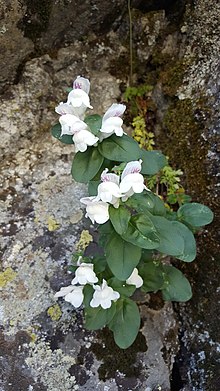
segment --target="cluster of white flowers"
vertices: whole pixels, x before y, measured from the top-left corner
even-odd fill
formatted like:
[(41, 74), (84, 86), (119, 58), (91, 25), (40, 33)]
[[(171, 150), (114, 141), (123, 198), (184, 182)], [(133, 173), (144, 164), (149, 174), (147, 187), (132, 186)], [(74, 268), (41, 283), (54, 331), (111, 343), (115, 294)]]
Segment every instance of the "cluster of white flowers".
[[(107, 283), (103, 278), (102, 285), (93, 285), (99, 281), (93, 269), (94, 265), (90, 263), (80, 263), (81, 256), (78, 261), (78, 267), (75, 272), (75, 278), (71, 281), (71, 285), (61, 288), (60, 291), (55, 294), (55, 298), (64, 297), (65, 301), (70, 302), (75, 308), (79, 308), (82, 304), (84, 299), (84, 295), (83, 290), (85, 285), (88, 284), (92, 285), (94, 290), (93, 297), (90, 302), (90, 306), (94, 308), (100, 306), (104, 309), (107, 309), (111, 307), (113, 301), (117, 301), (120, 297), (119, 292), (113, 290)], [(138, 270), (135, 268), (130, 276), (125, 282), (129, 285), (134, 285), (138, 288), (142, 286), (143, 282), (142, 278), (138, 274)]]
[(101, 175), (101, 182), (98, 187), (97, 192), (98, 192), (97, 196), (80, 198), (80, 202), (86, 205), (86, 217), (89, 217), (93, 223), (96, 222), (100, 224), (104, 224), (109, 218), (109, 206), (110, 204), (117, 208), (119, 207), (120, 198), (124, 202), (135, 193), (142, 193), (144, 189), (149, 190), (144, 184), (144, 178), (142, 174), (140, 174), (142, 161), (140, 160), (138, 161), (132, 161), (126, 164), (121, 176), (112, 173), (108, 173), (108, 169), (104, 170)]
[(122, 104), (112, 104), (112, 105), (103, 116), (101, 127), (99, 131), (99, 137), (95, 136), (90, 130), (88, 126), (84, 121), (85, 113), (88, 108), (92, 109), (93, 108), (90, 104), (89, 92), (90, 90), (90, 83), (88, 79), (78, 76), (73, 83), (73, 90), (68, 94), (67, 103), (62, 102), (56, 107), (55, 111), (62, 116), (60, 116), (59, 120), (61, 127), (61, 136), (66, 135), (72, 135), (73, 141), (75, 145), (75, 152), (85, 152), (88, 146), (96, 146), (98, 142), (110, 136), (115, 133), (117, 136), (121, 137), (124, 133), (122, 128), (123, 120), (120, 118), (126, 109), (126, 106)]

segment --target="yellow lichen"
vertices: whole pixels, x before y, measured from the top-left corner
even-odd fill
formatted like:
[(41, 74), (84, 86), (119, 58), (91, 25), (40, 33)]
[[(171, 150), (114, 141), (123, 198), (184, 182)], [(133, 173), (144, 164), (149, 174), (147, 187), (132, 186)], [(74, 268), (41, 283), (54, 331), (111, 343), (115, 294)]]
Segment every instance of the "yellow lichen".
[(61, 310), (58, 304), (56, 304), (48, 308), (47, 313), (49, 317), (50, 315), (51, 320), (54, 321), (58, 321), (60, 318), (62, 314)]
[(17, 273), (10, 267), (8, 267), (4, 272), (0, 272), (0, 288), (4, 288), (8, 283), (14, 280), (17, 275)]
[(58, 229), (60, 226), (58, 222), (51, 216), (49, 216), (47, 222), (48, 226), (48, 230), (50, 231), (54, 231)]
[(81, 233), (80, 238), (77, 244), (77, 246), (76, 246), (78, 251), (84, 251), (89, 244), (89, 243), (93, 241), (93, 238), (91, 234), (90, 234), (88, 230), (83, 230)]

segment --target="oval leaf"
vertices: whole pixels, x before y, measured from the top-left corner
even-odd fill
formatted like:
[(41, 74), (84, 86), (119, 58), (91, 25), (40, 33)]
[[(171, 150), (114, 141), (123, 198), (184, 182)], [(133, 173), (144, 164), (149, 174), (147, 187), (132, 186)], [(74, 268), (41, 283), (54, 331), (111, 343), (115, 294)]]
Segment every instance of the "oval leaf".
[(140, 326), (140, 315), (139, 310), (135, 302), (127, 298), (123, 299), (117, 300), (116, 307), (116, 312), (110, 324), (110, 328), (113, 332), (115, 343), (122, 349), (126, 349), (133, 344), (137, 336)]
[(106, 257), (108, 265), (110, 269), (116, 278), (124, 282), (131, 274), (133, 270), (138, 264), (141, 257), (141, 249), (133, 244), (129, 243), (124, 240), (118, 235), (115, 233), (111, 235), (110, 239), (107, 243), (106, 248)]
[(143, 285), (140, 289), (146, 292), (154, 292), (160, 290), (164, 285), (163, 269), (162, 264), (154, 261), (140, 265), (142, 266), (139, 269), (139, 273), (143, 280)]
[(187, 203), (189, 204), (185, 204), (180, 207), (177, 213), (177, 215), (180, 221), (183, 221), (189, 224), (194, 227), (200, 227), (208, 224), (212, 222), (213, 218), (213, 212), (206, 206), (202, 204), (198, 203)]
[(86, 183), (90, 181), (96, 174), (100, 168), (102, 164), (104, 159), (103, 157), (99, 152), (97, 148), (93, 147), (89, 147), (85, 152), (77, 152), (75, 156), (72, 164), (72, 168), (71, 172), (74, 179), (78, 182), (82, 183)]
[(96, 114), (92, 115), (89, 115), (85, 117), (84, 121), (89, 127), (92, 133), (96, 136), (101, 128), (102, 124), (102, 117), (100, 115)]
[(65, 144), (74, 144), (72, 137), (74, 136), (70, 135), (65, 135), (61, 136), (61, 127), (60, 123), (58, 123), (52, 127), (51, 132), (52, 136), (59, 140), (60, 141)]
[(160, 241), (155, 228), (154, 225), (149, 217), (141, 214), (142, 215), (137, 215), (130, 220), (127, 231), (122, 236), (125, 240), (141, 248), (148, 249), (154, 249), (158, 248), (159, 244)]
[(138, 212), (146, 212), (150, 211), (152, 214), (156, 215), (160, 215), (164, 216), (165, 215), (167, 210), (166, 209), (163, 202), (158, 196), (151, 192), (145, 191), (143, 193), (137, 194), (132, 195), (126, 202), (126, 204), (134, 209)]
[(151, 215), (151, 219), (154, 224), (155, 225), (160, 242), (158, 248), (156, 249), (162, 253), (167, 254), (173, 256), (178, 256), (179, 254), (183, 254), (184, 248), (184, 239), (176, 229), (172, 223), (172, 221), (170, 221), (163, 217)]
[(188, 280), (183, 274), (181, 271), (172, 266), (164, 266), (165, 277), (166, 283), (166, 288), (162, 289), (162, 293), (164, 300), (169, 301), (173, 301), (184, 302), (189, 300), (192, 296), (192, 292), (190, 284)]
[(142, 168), (141, 173), (147, 175), (153, 175), (157, 173), (166, 165), (167, 165), (167, 160), (165, 156), (159, 151), (150, 151), (142, 150), (141, 158), (142, 160)]
[(112, 135), (112, 136), (104, 140), (99, 144), (98, 148), (101, 154), (106, 158), (113, 161), (126, 162), (127, 162), (141, 158), (141, 150), (137, 142), (131, 138), (125, 135), (121, 137), (115, 136), (117, 135)]
[(172, 224), (182, 237), (184, 241), (184, 245), (183, 252), (175, 256), (179, 259), (186, 262), (192, 262), (196, 257), (196, 242), (193, 233), (185, 225), (175, 221), (173, 221)]
[(108, 309), (104, 309), (100, 306), (96, 308), (89, 307), (85, 309), (85, 327), (89, 330), (96, 330), (101, 328), (107, 325), (112, 319), (114, 315), (116, 310), (116, 306), (114, 302), (111, 307)]
[(126, 231), (128, 227), (128, 223), (131, 217), (131, 215), (129, 211), (122, 205), (117, 208), (115, 208), (112, 206), (110, 206), (109, 210), (109, 214), (111, 222), (116, 232), (120, 235), (121, 235), (126, 232)]

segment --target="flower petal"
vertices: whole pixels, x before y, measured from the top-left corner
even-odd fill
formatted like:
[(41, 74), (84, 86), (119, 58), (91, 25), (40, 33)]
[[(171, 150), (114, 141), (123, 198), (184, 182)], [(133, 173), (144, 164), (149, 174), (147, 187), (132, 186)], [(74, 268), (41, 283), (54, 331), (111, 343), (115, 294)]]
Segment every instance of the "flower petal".
[(88, 94), (89, 94), (90, 88), (90, 83), (88, 79), (80, 76), (76, 76), (78, 77), (74, 80), (73, 85), (73, 89), (81, 89)]
[(141, 169), (141, 165), (142, 161), (141, 159), (138, 161), (132, 161), (126, 164), (126, 165), (122, 173), (121, 178), (122, 180), (126, 175), (134, 173), (140, 173)]
[(76, 308), (80, 307), (83, 302), (84, 297), (83, 292), (83, 288), (85, 287), (79, 286), (73, 288), (75, 289), (70, 293), (68, 293), (65, 297), (65, 301), (69, 302)]
[(143, 285), (143, 281), (142, 277), (138, 274), (138, 269), (136, 268), (135, 267), (132, 273), (128, 279), (126, 280), (126, 284), (130, 285), (134, 285), (137, 287), (135, 288), (139, 288)]
[(54, 296), (56, 298), (62, 297), (67, 295), (68, 293), (73, 292), (71, 291), (75, 288), (71, 285), (66, 287), (61, 287), (60, 291), (56, 292)]
[(122, 104), (113, 103), (109, 109), (106, 112), (103, 117), (103, 121), (106, 121), (108, 118), (113, 117), (118, 117), (122, 116), (125, 110), (126, 110), (126, 106)]
[(75, 152), (79, 151), (82, 152), (86, 151), (87, 150), (87, 146), (91, 146), (95, 144), (99, 141), (98, 137), (94, 136), (90, 131), (86, 129), (82, 129), (74, 134), (73, 139), (75, 146)]

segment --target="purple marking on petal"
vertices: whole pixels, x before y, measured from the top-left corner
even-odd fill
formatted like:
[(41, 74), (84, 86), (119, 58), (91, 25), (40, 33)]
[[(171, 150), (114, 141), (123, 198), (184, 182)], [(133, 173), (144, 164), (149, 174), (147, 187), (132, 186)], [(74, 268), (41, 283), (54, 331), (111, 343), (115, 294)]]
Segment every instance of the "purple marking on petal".
[(82, 89), (82, 85), (80, 83), (76, 82), (75, 81), (73, 85), (74, 89)]

